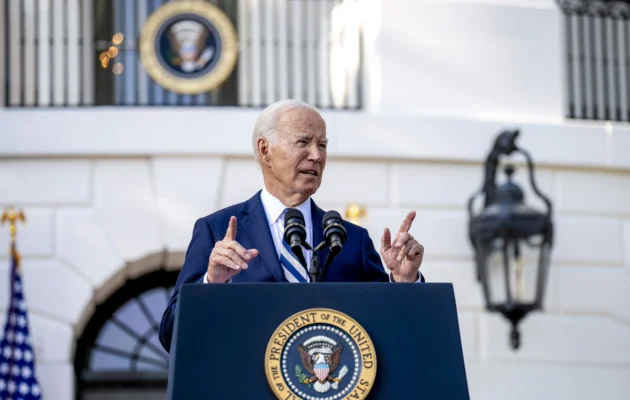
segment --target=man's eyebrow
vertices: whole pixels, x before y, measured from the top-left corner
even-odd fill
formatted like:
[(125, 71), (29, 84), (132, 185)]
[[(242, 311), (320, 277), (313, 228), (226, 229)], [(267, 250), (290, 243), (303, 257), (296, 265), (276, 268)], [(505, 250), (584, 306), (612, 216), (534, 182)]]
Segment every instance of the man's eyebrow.
[[(296, 139), (311, 139), (312, 137), (312, 135), (308, 134), (298, 133), (293, 136), (295, 140)], [(318, 142), (328, 143), (328, 139), (326, 138), (323, 139)]]

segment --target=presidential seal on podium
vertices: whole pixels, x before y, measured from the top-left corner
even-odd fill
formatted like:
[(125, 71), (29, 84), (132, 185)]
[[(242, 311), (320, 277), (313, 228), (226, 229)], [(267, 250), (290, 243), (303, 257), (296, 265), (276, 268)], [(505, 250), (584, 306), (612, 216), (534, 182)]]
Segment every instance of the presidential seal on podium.
[(287, 400), (310, 400), (365, 399), (374, 384), (377, 364), (375, 349), (366, 331), (352, 318), (335, 310), (316, 308), (302, 311), (293, 315), (280, 324), (269, 341), (265, 355), (265, 369), (268, 382), (277, 398)]
[(236, 64), (238, 53), (238, 44), (236, 32), (228, 16), (213, 4), (203, 1), (189, 1), (183, 0), (166, 3), (154, 11), (149, 17), (142, 30), (139, 40), (139, 52), (142, 63), (147, 72), (156, 83), (171, 91), (183, 94), (195, 94), (209, 91), (221, 85), (231, 74)]

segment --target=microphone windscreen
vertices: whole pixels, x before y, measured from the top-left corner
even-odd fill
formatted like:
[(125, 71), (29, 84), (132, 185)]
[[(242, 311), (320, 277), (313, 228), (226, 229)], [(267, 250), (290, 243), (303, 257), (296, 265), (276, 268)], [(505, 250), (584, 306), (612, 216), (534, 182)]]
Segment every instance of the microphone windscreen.
[(298, 219), (303, 225), (304, 223), (304, 217), (301, 211), (296, 208), (291, 208), (286, 211), (284, 222), (285, 220), (285, 224), (292, 219)]
[(290, 244), (292, 240), (292, 236), (297, 235), (301, 241), (306, 240), (306, 230), (304, 217), (301, 211), (295, 208), (289, 208), (285, 214), (284, 225), (285, 230), (284, 235), (284, 239)]
[(328, 224), (335, 222), (342, 224), (343, 224), (343, 221), (341, 216), (337, 211), (331, 210), (325, 213), (322, 220), (322, 229), (325, 229)]
[(342, 243), (344, 243), (346, 239), (346, 230), (344, 226), (344, 222), (339, 213), (333, 210), (330, 210), (324, 214), (322, 221), (323, 234), (327, 242), (331, 241), (334, 236)]

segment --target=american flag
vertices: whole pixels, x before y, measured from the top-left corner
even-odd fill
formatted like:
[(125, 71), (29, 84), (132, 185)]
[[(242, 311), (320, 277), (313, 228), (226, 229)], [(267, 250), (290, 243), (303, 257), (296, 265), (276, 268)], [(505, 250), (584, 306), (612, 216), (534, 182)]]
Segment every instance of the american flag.
[(41, 390), (35, 376), (35, 363), (31, 340), (29, 334), (27, 310), (23, 292), (22, 281), (19, 268), (19, 255), (13, 242), (11, 246), (10, 291), (10, 297), (8, 313), (3, 335), (0, 341), (0, 400), (32, 400), (41, 399)]

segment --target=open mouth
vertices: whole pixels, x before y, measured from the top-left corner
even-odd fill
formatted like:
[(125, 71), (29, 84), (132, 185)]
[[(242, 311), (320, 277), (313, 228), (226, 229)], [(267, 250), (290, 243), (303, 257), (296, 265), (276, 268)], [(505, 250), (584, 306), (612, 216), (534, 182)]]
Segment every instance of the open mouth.
[(318, 175), (317, 171), (313, 170), (304, 170), (306, 171), (301, 171), (300, 174), (303, 174), (311, 176), (318, 176)]

